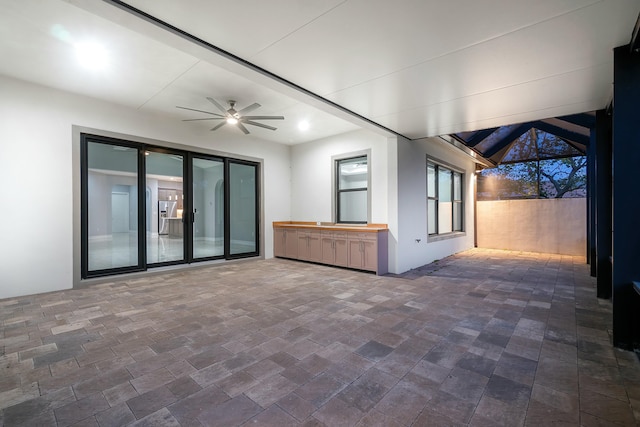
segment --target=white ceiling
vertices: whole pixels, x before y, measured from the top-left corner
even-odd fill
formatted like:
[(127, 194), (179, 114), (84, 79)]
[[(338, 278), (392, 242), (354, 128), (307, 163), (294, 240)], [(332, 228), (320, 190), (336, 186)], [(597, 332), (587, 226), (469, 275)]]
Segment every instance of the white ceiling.
[[(124, 2), (267, 71), (263, 73), (207, 49), (102, 0), (0, 0), (0, 74), (14, 77), (159, 114), (178, 120), (204, 116), (174, 108), (178, 105), (216, 112), (204, 97), (237, 100), (238, 109), (257, 101), (263, 106), (250, 114), (286, 116), (284, 121), (263, 122), (278, 127), (278, 131), (249, 127), (254, 136), (293, 145), (363, 127), (386, 133), (363, 118), (411, 139), (490, 127), (600, 109), (611, 100), (613, 72), (613, 48), (628, 43), (640, 9), (639, 0), (463, 0), (451, 1), (427, 0), (247, 0), (232, 2), (200, 0), (128, 0)], [(74, 56), (74, 43), (90, 39), (103, 43), (109, 54), (108, 69), (93, 73), (78, 66)], [(303, 133), (296, 128), (300, 120), (308, 120), (311, 128)], [(193, 126), (211, 126), (212, 122), (191, 122)], [(226, 127), (216, 132), (240, 132)], [(301, 92), (283, 80), (307, 90)]]

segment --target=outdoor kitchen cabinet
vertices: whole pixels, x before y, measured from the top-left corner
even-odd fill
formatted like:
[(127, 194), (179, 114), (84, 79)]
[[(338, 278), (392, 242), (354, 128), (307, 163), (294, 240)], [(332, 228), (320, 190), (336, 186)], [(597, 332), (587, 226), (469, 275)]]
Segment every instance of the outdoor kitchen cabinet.
[(273, 223), (274, 231), (274, 256), (313, 262), (374, 272), (380, 275), (388, 272), (388, 230), (385, 224), (371, 224), (364, 226), (354, 226), (330, 224), (324, 225), (308, 222), (283, 221)]

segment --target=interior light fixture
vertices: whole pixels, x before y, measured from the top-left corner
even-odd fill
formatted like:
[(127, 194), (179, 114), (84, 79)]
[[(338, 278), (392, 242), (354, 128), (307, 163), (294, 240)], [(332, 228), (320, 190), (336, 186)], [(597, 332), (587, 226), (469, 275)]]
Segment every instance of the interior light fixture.
[(74, 44), (77, 61), (85, 68), (92, 70), (100, 70), (107, 67), (109, 60), (109, 56), (105, 47), (98, 43), (93, 41), (87, 41)]
[(238, 123), (238, 119), (237, 119), (234, 117), (228, 117), (226, 121), (227, 121), (227, 124), (234, 125), (236, 125)]
[(307, 131), (310, 127), (310, 125), (308, 121), (307, 120), (303, 120), (298, 123), (298, 129), (301, 131)]

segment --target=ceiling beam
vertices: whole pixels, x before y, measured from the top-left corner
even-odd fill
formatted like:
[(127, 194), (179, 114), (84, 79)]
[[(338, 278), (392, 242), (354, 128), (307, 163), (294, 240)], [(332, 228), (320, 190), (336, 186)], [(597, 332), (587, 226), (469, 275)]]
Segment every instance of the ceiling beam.
[(490, 160), (486, 159), (480, 155), (477, 151), (471, 148), (466, 146), (464, 142), (459, 138), (457, 138), (452, 134), (448, 135), (442, 135), (437, 137), (450, 145), (449, 144), (473, 159), (474, 162), (483, 166), (490, 168), (495, 167), (495, 163)]
[(584, 127), (590, 129), (595, 127), (595, 117), (589, 114), (582, 113), (580, 114), (576, 114), (559, 117), (557, 117), (558, 120), (562, 120), (573, 124), (579, 126)]
[(533, 123), (533, 127), (540, 130), (554, 135), (563, 139), (567, 139), (575, 142), (585, 146), (586, 148), (589, 144), (589, 137), (560, 127), (542, 121), (538, 121)]
[(470, 147), (474, 147), (499, 128), (495, 127), (497, 128), (486, 129), (478, 131), (467, 141), (466, 140), (466, 145)]
[(491, 158), (503, 149), (513, 142), (519, 137), (533, 127), (532, 123), (528, 122), (519, 125), (506, 135), (495, 143), (495, 144), (482, 154), (484, 158)]
[(585, 155), (586, 155), (586, 147), (580, 147), (579, 144), (573, 141), (565, 139), (562, 140), (572, 147), (577, 150), (581, 153)]

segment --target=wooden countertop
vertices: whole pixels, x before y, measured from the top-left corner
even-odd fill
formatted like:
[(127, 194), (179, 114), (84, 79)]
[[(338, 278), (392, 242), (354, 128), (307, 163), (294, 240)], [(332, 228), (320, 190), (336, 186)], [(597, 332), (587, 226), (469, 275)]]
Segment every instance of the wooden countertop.
[(274, 221), (273, 224), (274, 229), (278, 227), (283, 228), (301, 228), (320, 231), (324, 230), (358, 232), (367, 232), (374, 233), (388, 231), (388, 227), (387, 224), (365, 224), (367, 225), (344, 224), (322, 223), (318, 226), (316, 222), (292, 221)]

